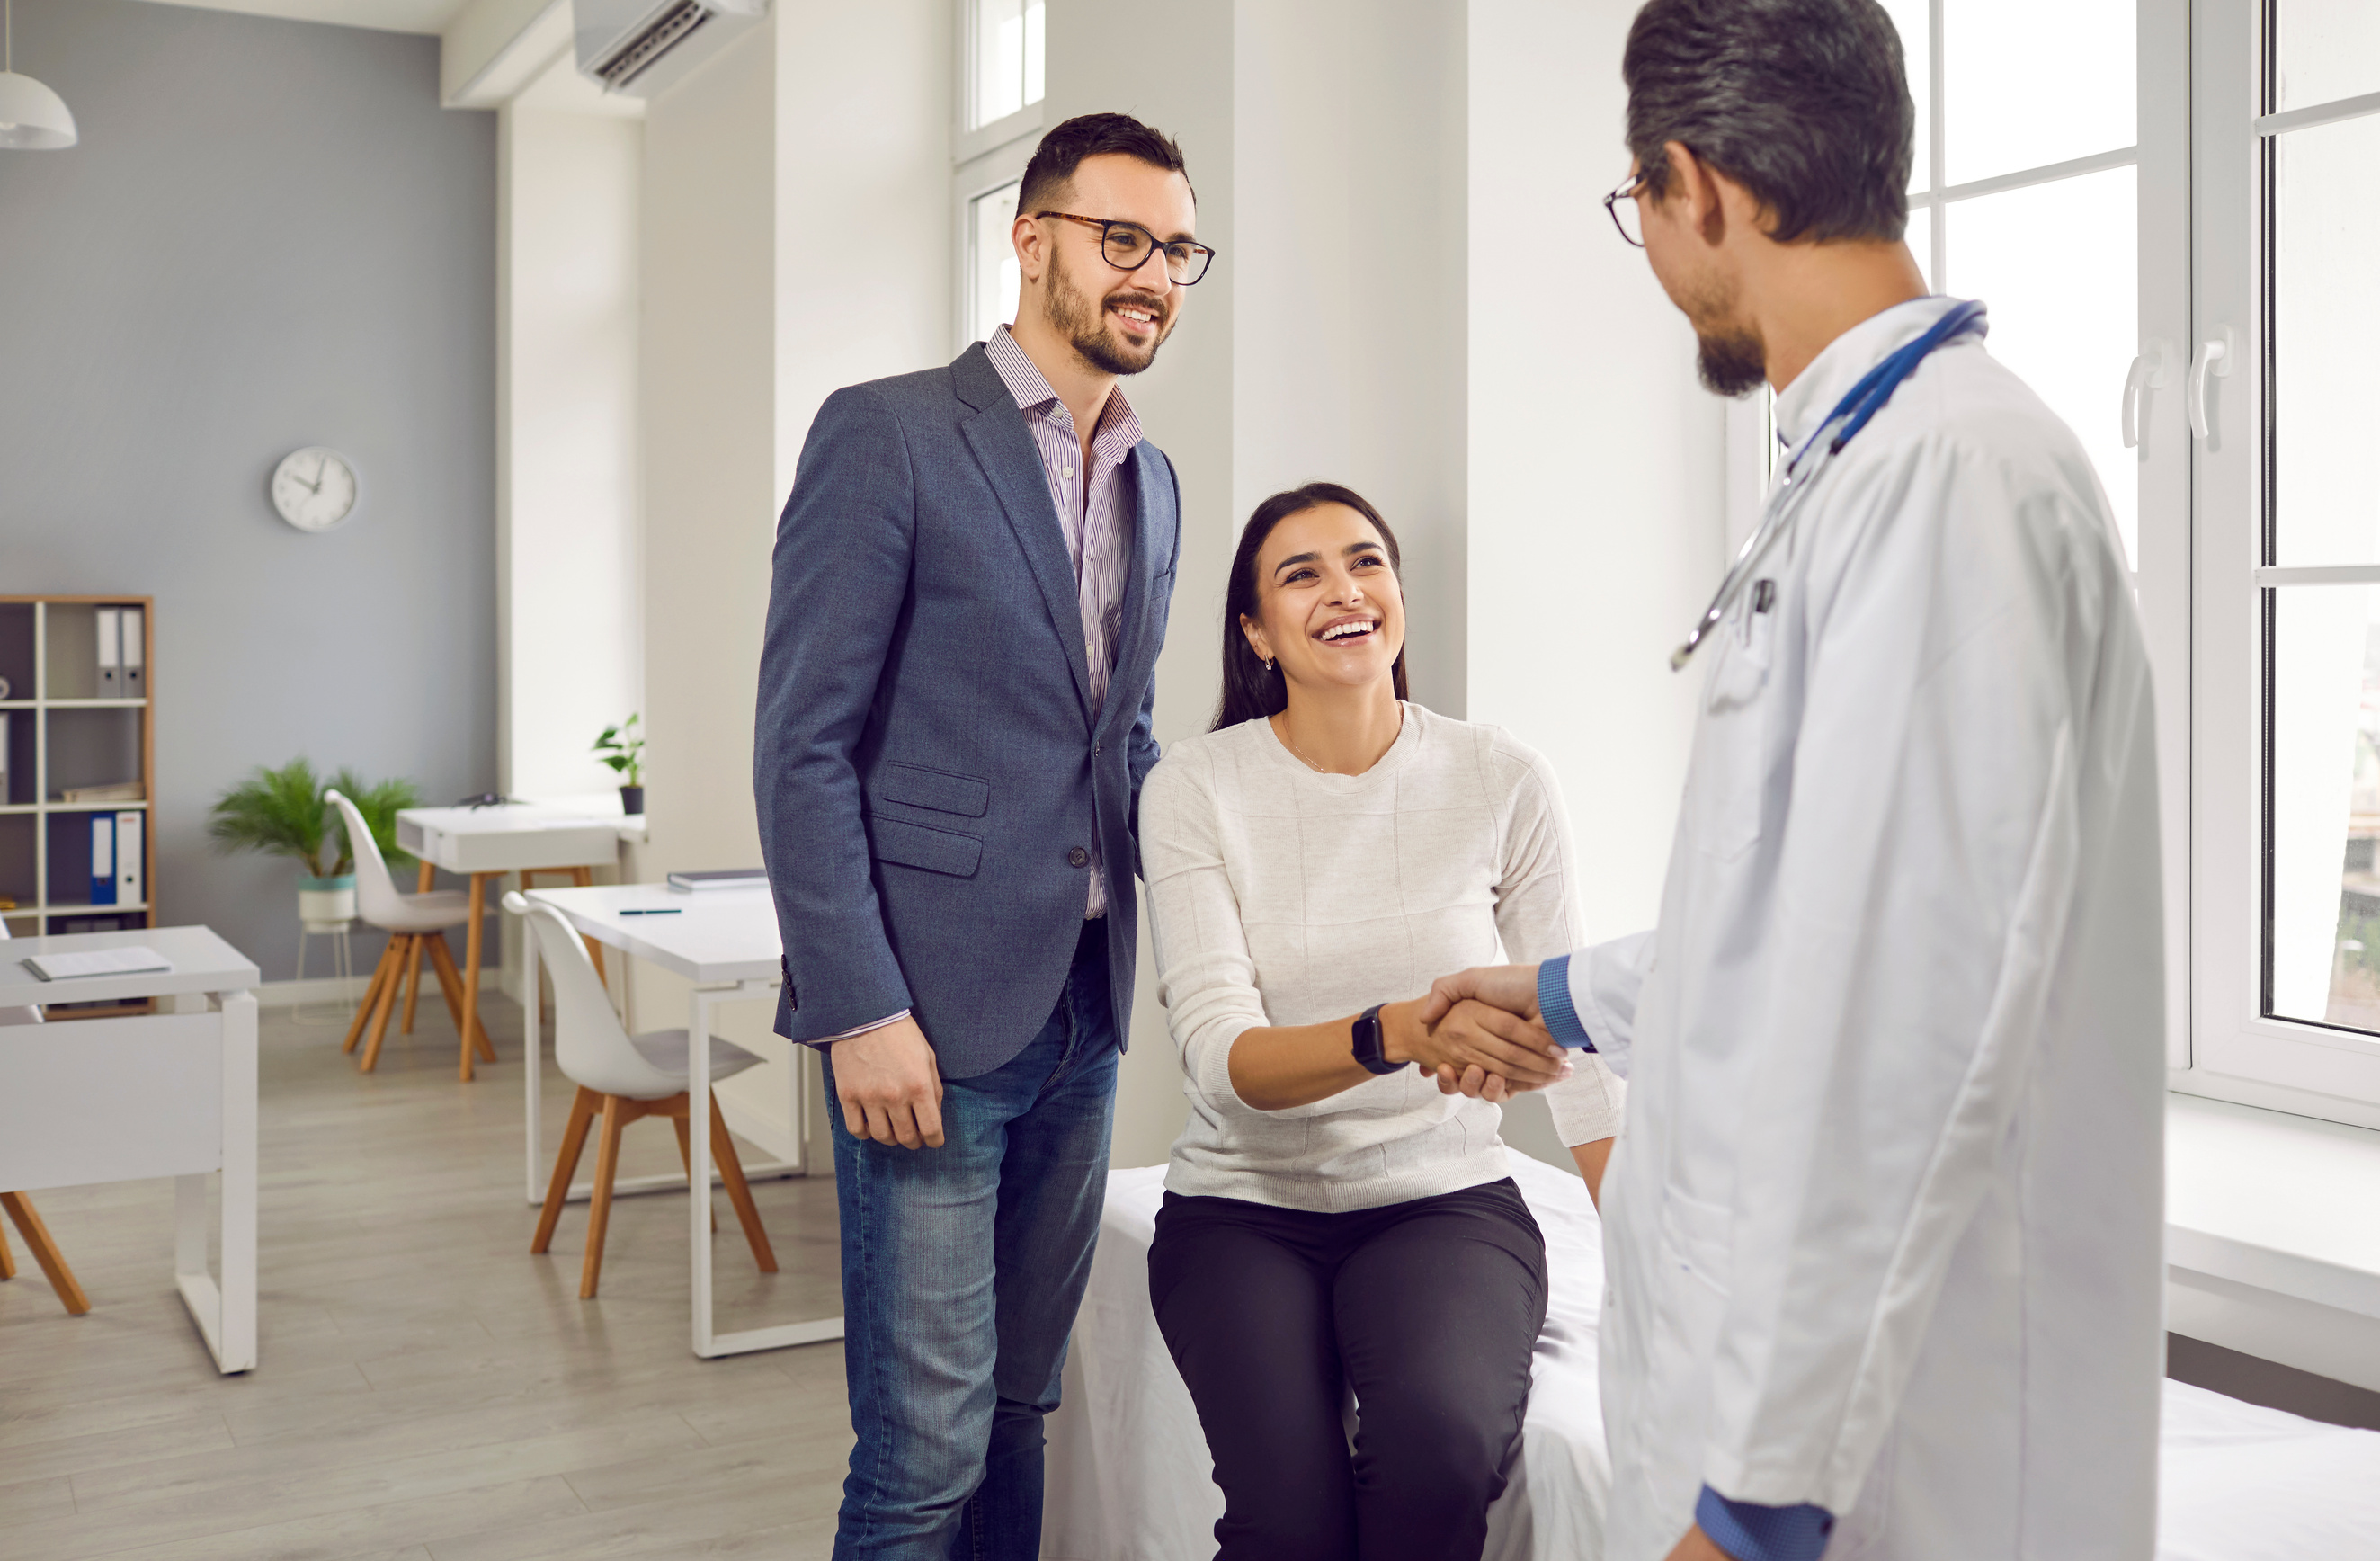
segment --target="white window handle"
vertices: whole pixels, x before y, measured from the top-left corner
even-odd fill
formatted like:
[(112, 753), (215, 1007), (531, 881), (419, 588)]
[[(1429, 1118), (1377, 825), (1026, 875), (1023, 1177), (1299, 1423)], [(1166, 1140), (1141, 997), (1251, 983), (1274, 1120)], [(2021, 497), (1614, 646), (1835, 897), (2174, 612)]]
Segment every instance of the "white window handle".
[(2147, 391), (2168, 389), (2172, 382), (2174, 369), (2172, 345), (2162, 338), (2154, 338), (2144, 344), (2143, 354), (2132, 359), (2124, 386), (2121, 409), (2122, 442), (2125, 448), (2135, 448), (2140, 443), (2140, 415)]
[(2211, 431), (2206, 409), (2206, 383), (2209, 376), (2228, 377), (2236, 356), (2236, 333), (2232, 327), (2225, 326), (2218, 338), (2204, 340), (2200, 343), (2191, 369), (2187, 397), (2189, 417), (2193, 435), (2202, 440), (2210, 438)]

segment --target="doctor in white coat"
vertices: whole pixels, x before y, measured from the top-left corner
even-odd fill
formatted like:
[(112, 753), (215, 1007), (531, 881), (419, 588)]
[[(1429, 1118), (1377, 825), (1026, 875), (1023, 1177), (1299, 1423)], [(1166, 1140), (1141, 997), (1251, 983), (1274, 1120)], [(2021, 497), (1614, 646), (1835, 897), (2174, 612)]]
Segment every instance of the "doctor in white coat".
[[(1705, 382), (1728, 395), (1772, 383), (1797, 506), (1737, 579), (1696, 654), (1702, 705), (1657, 931), (1534, 967), (1473, 971), (1439, 982), (1439, 997), (1485, 996), (1601, 1051), (1632, 1082), (1626, 1122), (1602, 1196), (1609, 1280), (1601, 1337), (1604, 1409), (1613, 1463), (1608, 1561), (1682, 1557), (2144, 1560), (2153, 1554), (2161, 1326), (2162, 941), (2150, 680), (2124, 562), (2096, 477), (2072, 433), (1987, 350), (1972, 313), (1926, 291), (1902, 239), (1912, 123), (1897, 35), (1874, 0), (1652, 0), (1635, 19), (1625, 59), (1633, 174), (1611, 205), (1698, 335)], [(1897, 352), (1936, 335), (1862, 427), (1846, 396)]]

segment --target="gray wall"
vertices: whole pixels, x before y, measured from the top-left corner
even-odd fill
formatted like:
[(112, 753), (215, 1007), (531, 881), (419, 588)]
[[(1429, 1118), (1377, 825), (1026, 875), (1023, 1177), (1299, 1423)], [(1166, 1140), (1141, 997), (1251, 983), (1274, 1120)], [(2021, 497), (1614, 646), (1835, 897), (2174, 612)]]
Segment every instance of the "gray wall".
[[(278, 980), (294, 972), (294, 870), (274, 861), (212, 855), (202, 833), (209, 802), (251, 766), (307, 754), (319, 765), (414, 778), (438, 802), (494, 785), (494, 116), (438, 107), (438, 40), (118, 0), (16, 0), (16, 64), (62, 94), (78, 120), (81, 144), (63, 152), (0, 152), (0, 591), (121, 592), (156, 597), (157, 890), (163, 921), (210, 923)], [(307, 537), (279, 520), (265, 494), (272, 468), (289, 450), (318, 443), (342, 450), (358, 466), (364, 496), (344, 527)]]

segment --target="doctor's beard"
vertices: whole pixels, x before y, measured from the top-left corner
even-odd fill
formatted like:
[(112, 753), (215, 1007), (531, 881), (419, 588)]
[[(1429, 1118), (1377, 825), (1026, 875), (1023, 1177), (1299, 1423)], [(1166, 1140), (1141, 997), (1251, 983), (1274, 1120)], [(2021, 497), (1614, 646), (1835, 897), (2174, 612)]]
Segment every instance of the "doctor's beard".
[(1707, 283), (1679, 302), (1697, 337), (1697, 372), (1702, 384), (1714, 394), (1729, 397), (1740, 397), (1759, 387), (1767, 380), (1765, 344), (1760, 336), (1736, 319), (1736, 296), (1724, 284)]

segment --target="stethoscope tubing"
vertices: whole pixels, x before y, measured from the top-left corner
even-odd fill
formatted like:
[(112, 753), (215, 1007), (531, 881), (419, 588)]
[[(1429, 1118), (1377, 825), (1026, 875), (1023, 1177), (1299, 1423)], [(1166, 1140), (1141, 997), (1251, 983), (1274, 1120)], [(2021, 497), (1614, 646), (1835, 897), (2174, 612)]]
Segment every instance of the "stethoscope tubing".
[[(1815, 482), (1922, 361), (1936, 348), (1973, 331), (1985, 312), (1981, 301), (1970, 300), (1954, 307), (1923, 335), (1879, 363), (1856, 384), (1787, 464), (1786, 475), (1766, 506), (1760, 524), (1736, 555), (1706, 610), (1669, 659), (1672, 672), (1682, 670), (1726, 615), (1754, 570), (1799, 514)], [(1822, 443), (1825, 447), (1805, 471), (1803, 464)]]

